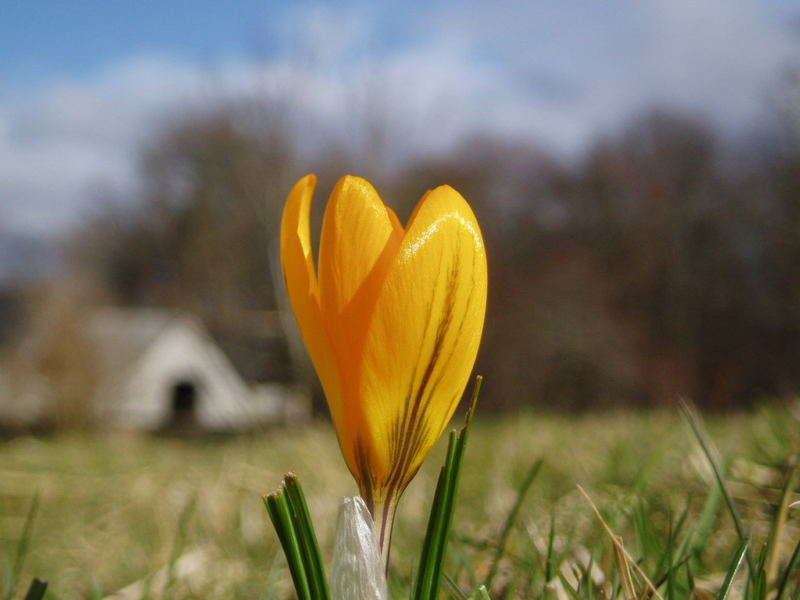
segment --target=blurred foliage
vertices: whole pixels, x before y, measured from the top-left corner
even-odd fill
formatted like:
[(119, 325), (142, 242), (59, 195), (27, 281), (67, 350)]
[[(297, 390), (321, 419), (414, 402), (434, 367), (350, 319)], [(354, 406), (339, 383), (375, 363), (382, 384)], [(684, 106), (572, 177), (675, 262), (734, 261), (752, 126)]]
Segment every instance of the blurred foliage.
[(282, 193), (289, 181), (283, 171), (291, 161), (288, 145), (282, 136), (245, 129), (244, 125), (225, 112), (213, 112), (174, 123), (144, 151), (141, 162), (141, 191), (137, 202), (109, 207), (75, 236), (74, 259), (104, 284), (113, 302), (136, 305), (147, 304), (179, 306), (197, 311), (205, 318), (214, 318), (231, 308), (275, 308), (267, 249), (274, 231), (276, 203), (264, 201), (271, 194)]
[[(139, 192), (124, 202), (113, 202), (73, 236), (71, 265), (111, 304), (172, 306), (197, 312), (214, 331), (239, 332), (241, 310), (280, 308), (283, 291), (276, 268), (277, 225), (285, 196), (297, 177), (316, 170), (321, 180), (314, 217), (318, 219), (325, 193), (348, 170), (369, 177), (403, 219), (425, 190), (445, 182), (458, 188), (473, 205), (484, 228), (491, 268), (489, 316), (478, 371), (490, 375), (484, 405), (500, 410), (534, 402), (565, 409), (628, 405), (658, 405), (686, 395), (702, 406), (718, 409), (745, 405), (765, 394), (787, 395), (800, 390), (800, 276), (800, 130), (794, 104), (775, 102), (774, 119), (746, 137), (725, 137), (689, 117), (658, 111), (634, 118), (622, 131), (600, 138), (576, 159), (563, 160), (530, 145), (484, 136), (469, 138), (451, 153), (384, 167), (386, 152), (373, 149), (360, 158), (341, 152), (306, 160), (279, 108), (238, 103), (184, 115), (168, 122), (142, 155)], [(800, 84), (789, 79), (781, 99), (792, 98)]]

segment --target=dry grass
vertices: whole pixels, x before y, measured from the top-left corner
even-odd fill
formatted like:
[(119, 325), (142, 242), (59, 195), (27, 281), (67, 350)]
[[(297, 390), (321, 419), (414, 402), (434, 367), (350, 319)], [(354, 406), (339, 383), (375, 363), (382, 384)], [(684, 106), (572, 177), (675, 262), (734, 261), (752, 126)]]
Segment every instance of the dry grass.
[[(340, 497), (356, 492), (329, 426), (321, 423), (298, 430), (272, 430), (257, 436), (193, 440), (123, 435), (70, 435), (41, 438), (20, 437), (0, 443), (0, 577), (11, 580), (16, 549), (32, 499), (38, 493), (39, 505), (19, 586), (36, 576), (49, 580), (53, 598), (101, 598), (134, 583), (140, 586), (116, 598), (139, 598), (148, 588), (151, 597), (188, 598), (283, 598), (290, 592), (288, 577), (259, 496), (276, 487), (285, 471), (295, 471), (302, 479), (324, 549), (330, 549)], [(493, 547), (528, 469), (538, 457), (545, 461), (509, 534), (507, 551), (497, 570), (495, 597), (517, 597), (512, 589), (534, 589), (545, 570), (552, 520), (554, 552), (562, 554), (559, 565), (576, 563), (591, 554), (598, 579), (614, 571), (607, 537), (576, 484), (585, 487), (615, 533), (622, 534), (626, 549), (647, 569), (655, 567), (656, 546), (687, 507), (690, 519), (699, 520), (714, 483), (694, 437), (676, 413), (617, 413), (574, 417), (525, 415), (476, 421), (466, 458), (450, 554), (450, 573), (465, 588), (483, 580), (491, 566)], [(733, 458), (730, 484), (743, 519), (757, 536), (765, 537), (780, 494), (781, 471), (798, 447), (798, 423), (785, 411), (774, 411), (712, 419), (708, 427), (723, 456)], [(397, 523), (394, 555), (398, 586), (402, 587), (413, 569), (443, 448), (439, 446), (402, 501)], [(723, 508), (709, 522), (713, 530), (702, 552), (703, 576), (713, 583), (725, 571), (738, 539)], [(798, 515), (790, 511), (783, 526), (781, 561), (785, 561), (800, 533)], [(179, 556), (185, 560), (170, 568)]]

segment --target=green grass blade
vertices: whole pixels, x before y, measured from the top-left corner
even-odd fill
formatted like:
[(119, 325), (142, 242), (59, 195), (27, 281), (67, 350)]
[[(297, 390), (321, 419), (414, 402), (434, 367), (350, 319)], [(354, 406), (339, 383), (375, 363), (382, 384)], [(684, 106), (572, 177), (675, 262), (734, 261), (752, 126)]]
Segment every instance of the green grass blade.
[(6, 600), (12, 599), (15, 595), (17, 584), (21, 576), (27, 554), (32, 536), (33, 524), (39, 507), (40, 499), (39, 493), (37, 491), (34, 495), (26, 515), (21, 536), (18, 544), (16, 550), (15, 558), (11, 572)]
[(486, 587), (487, 586), (481, 585), (475, 593), (472, 600), (491, 600)]
[(667, 549), (665, 554), (667, 563), (666, 584), (666, 590), (667, 600), (675, 600), (675, 582), (674, 573), (675, 571), (673, 563), (675, 555), (675, 538), (677, 533), (671, 521), (670, 523), (667, 547)]
[[(661, 542), (660, 536), (655, 533), (654, 526), (646, 511), (645, 502), (640, 498), (634, 505), (632, 512), (632, 523), (638, 544), (640, 555), (650, 557), (661, 556), (661, 563), (665, 560), (666, 555), (663, 551), (663, 545)], [(660, 569), (663, 565), (659, 563), (658, 568)]]
[(754, 559), (747, 543), (748, 539), (743, 523), (736, 509), (734, 501), (724, 476), (722, 468), (717, 460), (713, 444), (708, 437), (694, 409), (684, 402), (682, 406), (684, 414), (713, 470), (717, 482), (735, 526), (736, 531), (740, 541), (747, 550), (746, 555), (751, 576), (754, 577), (757, 571)]
[(783, 600), (783, 599), (788, 591), (789, 583), (792, 573), (797, 566), (800, 559), (800, 540), (797, 544), (785, 569), (774, 600)]
[[(663, 575), (657, 580), (653, 582), (654, 588), (659, 589), (666, 584), (670, 585), (670, 579), (675, 583), (681, 568), (688, 564), (691, 557), (687, 556), (681, 561), (673, 564), (669, 571)], [(687, 584), (689, 584), (688, 590), (693, 588), (691, 574), (687, 572)]]
[(549, 583), (552, 581), (555, 574), (556, 565), (555, 556), (555, 524), (556, 520), (555, 505), (551, 516), (551, 521), (548, 541), (547, 554), (545, 562), (545, 583)]
[(454, 580), (449, 575), (445, 574), (444, 577), (445, 586), (450, 595), (457, 600), (470, 600), (469, 596), (465, 594)]
[(686, 563), (686, 578), (688, 590), (695, 590), (696, 586), (695, 582), (690, 563), (688, 560)]
[(180, 514), (167, 570), (167, 580), (162, 593), (163, 597), (170, 597), (174, 585), (176, 580), (176, 565), (183, 551), (190, 521), (192, 517), (197, 504), (197, 497), (193, 496), (186, 504), (183, 508)]
[(684, 533), (684, 529), (688, 527), (690, 507), (687, 505), (681, 514), (676, 524), (674, 531), (674, 542), (683, 534), (683, 540), (676, 547), (672, 556), (671, 566), (677, 565), (678, 563), (682, 563), (688, 560), (687, 550), (691, 537), (691, 532)]
[(284, 551), (299, 600), (316, 600), (311, 594), (311, 588), (302, 555), (299, 536), (291, 516), (291, 511), (283, 489), (279, 490), (265, 497), (264, 501), (269, 515)]
[[(433, 579), (432, 562), (435, 558), (444, 518), (443, 514), (445, 509), (447, 479), (446, 474), (447, 466), (443, 466), (440, 472), (435, 492), (420, 559), (414, 598), (416, 600), (427, 600), (432, 597)], [(451, 431), (445, 465), (451, 465), (455, 454), (455, 433)]]
[(757, 570), (755, 576), (751, 578), (753, 592), (749, 600), (765, 600), (767, 595), (767, 581), (766, 564), (768, 552), (768, 545), (764, 544), (757, 560)]
[(713, 486), (710, 490), (705, 502), (699, 519), (693, 523), (691, 529), (683, 541), (679, 550), (679, 555), (683, 555), (688, 550), (691, 554), (692, 566), (696, 568), (700, 566), (700, 560), (702, 552), (713, 532), (719, 506), (722, 501), (722, 493), (718, 486)]
[(42, 600), (44, 596), (47, 589), (47, 582), (34, 578), (25, 596), (25, 600)]
[(743, 541), (740, 545), (736, 553), (735, 557), (728, 570), (722, 585), (717, 595), (717, 600), (726, 600), (732, 588), (737, 573), (747, 554), (749, 545), (747, 541)]
[(564, 574), (559, 571), (558, 573), (558, 577), (563, 586), (564, 589), (570, 598), (572, 600), (582, 600), (577, 592), (566, 578)]
[(330, 592), (320, 549), (306, 501), (297, 476), (289, 472), (284, 478), (284, 486), (285, 492), (298, 535), (306, 572), (308, 576), (312, 595), (315, 600), (328, 600)]
[(781, 547), (791, 499), (797, 485), (799, 472), (797, 463), (790, 467), (789, 472), (784, 485), (778, 509), (773, 520), (767, 542), (767, 548), (768, 554), (766, 562), (766, 576), (768, 583), (774, 582), (776, 574), (779, 555), (779, 548)]
[(91, 590), (88, 596), (89, 600), (103, 600), (104, 596), (102, 588), (99, 582), (94, 578), (91, 585)]
[(543, 461), (539, 459), (532, 465), (521, 484), (517, 492), (517, 497), (515, 503), (509, 512), (494, 554), (489, 572), (486, 578), (485, 585), (487, 589), (491, 589), (493, 581), (497, 574), (500, 562), (505, 552), (506, 545), (513, 527), (517, 519), (519, 512), (528, 492), (542, 465)]
[(454, 511), (460, 473), (469, 428), (482, 385), (482, 377), (477, 377), (475, 388), (464, 426), (458, 434), (453, 430), (450, 434), (446, 460), (438, 480), (419, 563), (419, 570), (413, 596), (414, 600), (437, 600), (441, 583), (442, 568), (446, 553), (448, 539)]

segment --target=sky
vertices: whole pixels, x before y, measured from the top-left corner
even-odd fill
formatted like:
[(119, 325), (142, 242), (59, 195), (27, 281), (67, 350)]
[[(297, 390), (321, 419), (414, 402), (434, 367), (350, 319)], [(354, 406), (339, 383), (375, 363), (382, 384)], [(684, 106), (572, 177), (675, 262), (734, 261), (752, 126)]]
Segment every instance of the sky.
[(363, 113), (352, 106), (354, 96), (372, 97), (392, 117), (398, 156), (430, 154), (454, 148), (471, 132), (493, 133), (527, 141), (569, 158), (600, 134), (613, 131), (638, 112), (657, 105), (691, 113), (728, 132), (746, 131), (766, 111), (769, 97), (787, 68), (800, 66), (800, 3), (790, 0), (539, 0), (363, 2), (346, 0), (334, 3), (306, 2), (174, 0), (130, 2), (111, 0), (7, 0), (0, 11), (0, 253), (4, 252), (3, 238), (53, 239), (81, 221), (101, 185), (124, 190), (136, 182), (136, 154), (157, 130), (163, 115), (218, 98), (261, 93), (300, 107), (315, 126), (345, 136), (363, 125)]

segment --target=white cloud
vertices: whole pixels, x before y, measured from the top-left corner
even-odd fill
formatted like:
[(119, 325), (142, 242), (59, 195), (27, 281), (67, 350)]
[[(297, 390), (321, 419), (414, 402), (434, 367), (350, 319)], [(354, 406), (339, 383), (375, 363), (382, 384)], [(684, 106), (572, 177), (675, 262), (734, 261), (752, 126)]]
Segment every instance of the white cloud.
[(725, 128), (752, 121), (765, 107), (766, 90), (776, 82), (779, 71), (788, 64), (800, 62), (800, 40), (797, 32), (773, 4), (759, 0), (620, 0), (592, 3), (543, 0), (534, 3), (511, 0), (499, 0), (491, 4), (475, 3), (469, 10), (446, 4), (435, 20), (428, 20), (429, 39), (452, 38), (437, 43), (452, 48), (460, 45), (460, 64), (470, 64), (483, 57), (483, 64), (493, 66), (492, 78), (467, 80), (464, 92), (488, 99), (474, 121), (509, 132), (535, 136), (564, 150), (575, 149), (598, 131), (609, 130), (648, 105), (660, 104), (695, 113)]
[(643, 17), (648, 35), (642, 51), (643, 92), (652, 100), (664, 99), (676, 105), (704, 113), (721, 125), (730, 126), (753, 117), (765, 108), (766, 95), (770, 87), (775, 85), (780, 69), (800, 59), (797, 33), (766, 3), (753, 0), (709, 0), (702, 2), (687, 0), (653, 0), (644, 4)]
[(753, 119), (763, 107), (764, 92), (784, 64), (800, 60), (797, 38), (778, 11), (757, 0), (617, 0), (602, 3), (498, 0), (492, 3), (442, 4), (397, 18), (394, 42), (387, 44), (374, 11), (331, 12), (318, 8), (294, 13), (278, 27), (289, 51), (266, 61), (224, 62), (207, 69), (161, 56), (143, 56), (106, 66), (90, 77), (57, 79), (35, 89), (7, 91), (0, 98), (0, 217), (7, 227), (47, 234), (74, 223), (88, 204), (87, 188), (99, 181), (126, 187), (134, 180), (137, 147), (153, 133), (155, 116), (222, 96), (257, 94), (285, 101), (294, 108), (300, 145), (311, 149), (333, 136), (352, 142), (354, 153), (369, 134), (370, 118), (383, 119), (394, 150), (401, 153), (442, 151), (472, 129), (539, 141), (563, 152), (573, 152), (599, 131), (609, 130), (653, 101), (701, 113), (727, 128)]
[[(91, 201), (90, 188), (98, 183), (124, 187), (134, 181), (137, 149), (153, 132), (156, 117), (166, 110), (175, 110), (182, 104), (193, 104), (205, 95), (212, 97), (209, 74), (199, 68), (155, 57), (144, 57), (109, 66), (91, 78), (54, 81), (43, 87), (0, 97), (0, 217), (5, 227), (42, 235), (50, 234), (76, 223)], [(223, 87), (236, 88), (236, 71), (232, 68), (230, 80)]]

